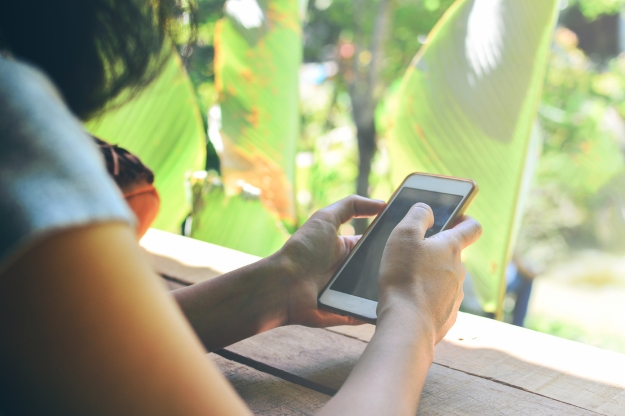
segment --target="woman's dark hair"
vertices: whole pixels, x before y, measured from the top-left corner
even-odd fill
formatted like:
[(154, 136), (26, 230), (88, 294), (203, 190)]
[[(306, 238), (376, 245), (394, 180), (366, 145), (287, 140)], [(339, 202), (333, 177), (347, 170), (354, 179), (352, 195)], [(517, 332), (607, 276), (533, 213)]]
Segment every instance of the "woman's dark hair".
[[(179, 19), (195, 3), (187, 0), (2, 0), (0, 4), (0, 48), (7, 51), (17, 58), (34, 64), (46, 73), (61, 91), (69, 108), (79, 117), (87, 119), (96, 114), (123, 91), (128, 90), (128, 97), (146, 85), (160, 72), (165, 60), (166, 35), (181, 23)], [(187, 7), (180, 5), (184, 1)]]

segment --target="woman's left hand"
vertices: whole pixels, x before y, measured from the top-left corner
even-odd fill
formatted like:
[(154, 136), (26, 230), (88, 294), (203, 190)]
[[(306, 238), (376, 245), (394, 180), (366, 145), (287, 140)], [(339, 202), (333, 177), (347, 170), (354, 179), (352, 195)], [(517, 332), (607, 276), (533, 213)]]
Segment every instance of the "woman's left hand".
[(361, 236), (339, 236), (338, 231), (340, 226), (353, 218), (375, 216), (386, 206), (383, 201), (373, 200), (358, 196), (352, 195), (316, 212), (286, 243), (276, 255), (286, 269), (286, 289), (287, 293), (286, 324), (296, 324), (315, 327), (322, 327), (362, 323), (353, 318), (341, 316), (317, 308), (317, 296), (355, 245)]

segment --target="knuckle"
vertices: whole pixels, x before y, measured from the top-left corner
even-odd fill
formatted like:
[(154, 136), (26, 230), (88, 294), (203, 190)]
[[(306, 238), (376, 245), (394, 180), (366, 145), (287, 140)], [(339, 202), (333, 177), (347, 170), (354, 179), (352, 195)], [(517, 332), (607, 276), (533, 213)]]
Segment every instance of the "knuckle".
[(323, 208), (316, 211), (310, 216), (309, 221), (322, 218), (328, 215), (327, 210), (327, 208)]
[(446, 249), (452, 254), (453, 258), (459, 258), (460, 255), (463, 249), (463, 244), (464, 236), (457, 234), (453, 234), (449, 233), (451, 234), (446, 234), (444, 239), (445, 243)]
[(450, 247), (454, 255), (460, 255), (460, 252), (461, 254), (463, 248), (462, 241), (458, 240), (459, 239), (454, 239), (454, 241), (452, 242)]
[(414, 240), (415, 236), (417, 235), (417, 231), (414, 226), (407, 223), (402, 222), (394, 229), (392, 233), (393, 237), (402, 240)]
[(344, 202), (348, 204), (355, 204), (355, 203), (365, 199), (365, 198), (361, 196), (356, 194), (352, 194), (344, 199)]
[(418, 212), (420, 211), (425, 213), (427, 215), (432, 214), (432, 210), (430, 206), (424, 203), (420, 202), (415, 204), (411, 207), (411, 210)]
[(441, 239), (443, 243), (445, 250), (451, 253), (454, 257), (460, 253), (462, 249), (461, 241), (453, 235), (444, 233), (446, 234), (441, 234)]
[(482, 226), (480, 223), (474, 220), (472, 220), (470, 229), (471, 233), (477, 235), (477, 236), (481, 236), (483, 231)]
[(459, 244), (452, 244), (450, 247), (450, 253), (452, 257), (452, 259), (459, 259), (461, 254), (462, 249), (461, 248)]
[(334, 215), (331, 211), (326, 208), (322, 208), (314, 213), (309, 219), (308, 222), (313, 223), (321, 221), (326, 222), (330, 222), (334, 219)]
[(460, 281), (460, 282), (464, 282), (464, 281), (466, 277), (466, 271), (462, 265), (461, 263), (460, 266), (457, 271), (456, 273)]

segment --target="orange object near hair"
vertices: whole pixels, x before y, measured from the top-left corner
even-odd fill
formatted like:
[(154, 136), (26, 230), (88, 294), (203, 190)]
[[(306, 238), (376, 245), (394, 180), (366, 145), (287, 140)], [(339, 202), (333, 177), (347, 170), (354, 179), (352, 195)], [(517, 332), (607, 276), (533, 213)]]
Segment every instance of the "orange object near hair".
[(141, 238), (146, 232), (155, 219), (159, 211), (160, 205), (160, 198), (156, 189), (151, 183), (130, 193), (123, 193), (126, 201), (137, 217), (138, 221), (137, 230), (138, 237)]
[(159, 211), (160, 205), (160, 198), (156, 189), (153, 184), (154, 180), (154, 175), (152, 171), (142, 163), (139, 158), (126, 150), (116, 145), (109, 144), (94, 136), (94, 138), (99, 146), (105, 159), (107, 170), (121, 190), (129, 206), (135, 214), (138, 220), (137, 229), (137, 234), (140, 239), (143, 236), (155, 219)]

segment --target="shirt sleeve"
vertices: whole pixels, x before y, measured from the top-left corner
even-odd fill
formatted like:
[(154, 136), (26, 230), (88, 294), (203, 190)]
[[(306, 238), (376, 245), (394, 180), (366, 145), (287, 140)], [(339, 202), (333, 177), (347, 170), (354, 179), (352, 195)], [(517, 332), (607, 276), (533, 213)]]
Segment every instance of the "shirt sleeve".
[(0, 271), (18, 253), (46, 235), (64, 229), (102, 222), (122, 221), (134, 226), (136, 220), (124, 200), (119, 190), (106, 171), (103, 159), (91, 137), (87, 135), (81, 124), (69, 111), (53, 86), (43, 74), (28, 65), (0, 57)]

